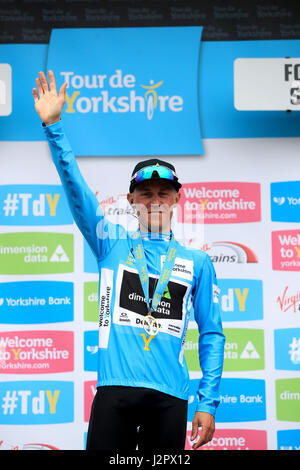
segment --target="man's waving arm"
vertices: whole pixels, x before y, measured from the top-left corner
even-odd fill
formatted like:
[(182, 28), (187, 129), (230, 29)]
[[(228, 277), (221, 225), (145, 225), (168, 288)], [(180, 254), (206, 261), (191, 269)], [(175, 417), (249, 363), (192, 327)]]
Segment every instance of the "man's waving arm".
[[(66, 194), (71, 212), (77, 225), (97, 258), (104, 257), (109, 250), (108, 242), (110, 238), (116, 239), (116, 227), (105, 219), (103, 213), (96, 197), (86, 183), (80, 171), (70, 144), (65, 134), (63, 125), (61, 121), (61, 113), (65, 102), (66, 82), (60, 88), (59, 93), (57, 93), (55, 78), (53, 71), (48, 71), (49, 85), (45, 74), (39, 71), (39, 78), (36, 79), (37, 88), (33, 88), (33, 93), (35, 108), (43, 123), (45, 134), (49, 144), (53, 160), (59, 175)], [(109, 233), (114, 230), (114, 236), (109, 238)]]

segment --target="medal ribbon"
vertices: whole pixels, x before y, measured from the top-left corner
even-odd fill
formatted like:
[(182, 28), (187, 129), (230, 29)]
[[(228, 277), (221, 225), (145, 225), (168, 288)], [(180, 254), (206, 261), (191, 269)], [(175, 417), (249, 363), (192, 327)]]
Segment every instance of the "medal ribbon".
[(174, 235), (172, 232), (166, 257), (153, 297), (151, 305), (150, 306), (149, 293), (149, 278), (145, 255), (141, 237), (139, 230), (138, 230), (132, 239), (135, 259), (147, 305), (149, 315), (156, 310), (165, 291), (175, 262), (176, 252)]

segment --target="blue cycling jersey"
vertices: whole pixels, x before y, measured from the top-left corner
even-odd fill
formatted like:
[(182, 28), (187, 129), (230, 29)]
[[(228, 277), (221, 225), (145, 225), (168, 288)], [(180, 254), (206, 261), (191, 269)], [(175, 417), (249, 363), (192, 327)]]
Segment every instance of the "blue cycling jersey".
[[(61, 121), (44, 128), (50, 147), (53, 160), (61, 179), (74, 218), (81, 232), (88, 242), (96, 258), (99, 270), (99, 338), (98, 361), (98, 386), (111, 385), (119, 385), (152, 388), (182, 399), (189, 399), (189, 374), (184, 356), (184, 346), (190, 311), (192, 307), (199, 330), (199, 358), (202, 374), (199, 384), (197, 411), (205, 411), (214, 415), (219, 402), (218, 390), (222, 371), (225, 338), (223, 334), (218, 302), (218, 289), (214, 268), (209, 256), (200, 250), (188, 248), (176, 241), (176, 257), (171, 276), (154, 316), (158, 321), (160, 326), (159, 333), (155, 336), (146, 335), (142, 322), (148, 312), (135, 258), (132, 239), (133, 232), (128, 231), (122, 226), (111, 222), (106, 219), (96, 197), (86, 183), (81, 174)], [(167, 233), (154, 238), (142, 232), (142, 240), (149, 276), (149, 298), (152, 298), (168, 248), (170, 237)]]

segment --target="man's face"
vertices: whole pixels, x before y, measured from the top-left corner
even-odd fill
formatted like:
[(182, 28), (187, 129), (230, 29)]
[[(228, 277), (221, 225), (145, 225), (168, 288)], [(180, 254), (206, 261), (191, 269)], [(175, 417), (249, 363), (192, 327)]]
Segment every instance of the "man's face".
[(174, 206), (177, 204), (180, 198), (180, 193), (175, 190), (171, 184), (165, 181), (155, 180), (150, 180), (139, 184), (132, 193), (128, 193), (127, 198), (130, 204), (134, 205), (137, 211), (138, 216), (141, 229), (145, 231), (158, 232), (166, 232), (170, 231), (171, 221)]

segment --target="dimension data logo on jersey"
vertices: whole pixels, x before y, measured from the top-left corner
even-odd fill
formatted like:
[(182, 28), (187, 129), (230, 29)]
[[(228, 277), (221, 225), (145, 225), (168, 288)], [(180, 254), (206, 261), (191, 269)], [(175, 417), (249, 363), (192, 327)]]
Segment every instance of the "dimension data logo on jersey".
[(0, 323), (5, 324), (34, 324), (64, 322), (73, 321), (74, 317), (74, 290), (72, 282), (49, 281), (22, 281), (18, 282), (0, 283)]
[(272, 231), (272, 266), (273, 270), (294, 271), (300, 271), (300, 229), (296, 230), (292, 230)]
[(288, 222), (300, 222), (300, 181), (290, 181), (286, 182), (277, 182), (271, 183), (271, 221)]
[(56, 373), (74, 371), (74, 333), (67, 331), (14, 331), (12, 332), (3, 332), (0, 336), (0, 373), (27, 374)]
[(73, 235), (64, 233), (40, 232), (16, 232), (12, 233), (6, 233), (0, 234), (0, 274), (39, 274), (62, 273), (73, 272)]
[(256, 222), (261, 220), (260, 183), (230, 182), (210, 182), (204, 183), (200, 183), (191, 183), (183, 184), (181, 192), (181, 198), (179, 204), (181, 210), (177, 212), (179, 222), (192, 223), (226, 224), (250, 222)]
[(292, 430), (283, 430), (277, 431), (277, 449), (280, 450), (300, 450), (300, 429)]
[(88, 331), (84, 332), (84, 371), (97, 371), (98, 358), (99, 340), (99, 331)]
[[(264, 380), (256, 379), (242, 379), (222, 378), (220, 386), (220, 403), (216, 413), (216, 422), (232, 422), (255, 421), (266, 420), (265, 382)], [(196, 394), (199, 384), (199, 379), (190, 379), (190, 389), (188, 403), (188, 421), (192, 421), (197, 407), (198, 399)]]
[(274, 331), (275, 355), (275, 369), (284, 370), (291, 370), (300, 371), (300, 328), (289, 328), (287, 329), (279, 329)]
[(2, 185), (0, 188), (0, 225), (62, 225), (73, 224), (73, 218), (69, 209), (67, 203), (62, 186), (52, 185)]
[(9, 425), (34, 425), (47, 424), (66, 423), (73, 422), (74, 418), (74, 386), (73, 382), (61, 381), (18, 381), (14, 382), (0, 382), (0, 424)]
[[(251, 329), (224, 329), (224, 333), (226, 338), (223, 371), (235, 371), (260, 370), (264, 369), (264, 337), (263, 330)], [(199, 334), (198, 329), (190, 329), (187, 330), (185, 345), (185, 357), (189, 371), (200, 371), (198, 348), (198, 344)]]
[[(58, 87), (65, 81), (68, 83), (65, 106), (62, 117), (66, 125), (71, 142), (76, 155), (153, 155), (199, 154), (203, 153), (199, 116), (199, 58), (202, 27), (149, 27), (147, 28), (118, 28), (58, 29), (52, 31), (49, 47), (47, 68), (55, 72)], [(82, 139), (83, 125), (85, 138)]]
[(279, 379), (275, 381), (276, 397), (276, 414), (277, 420), (282, 421), (291, 421), (296, 422), (300, 421), (300, 378), (292, 378), (290, 379)]

